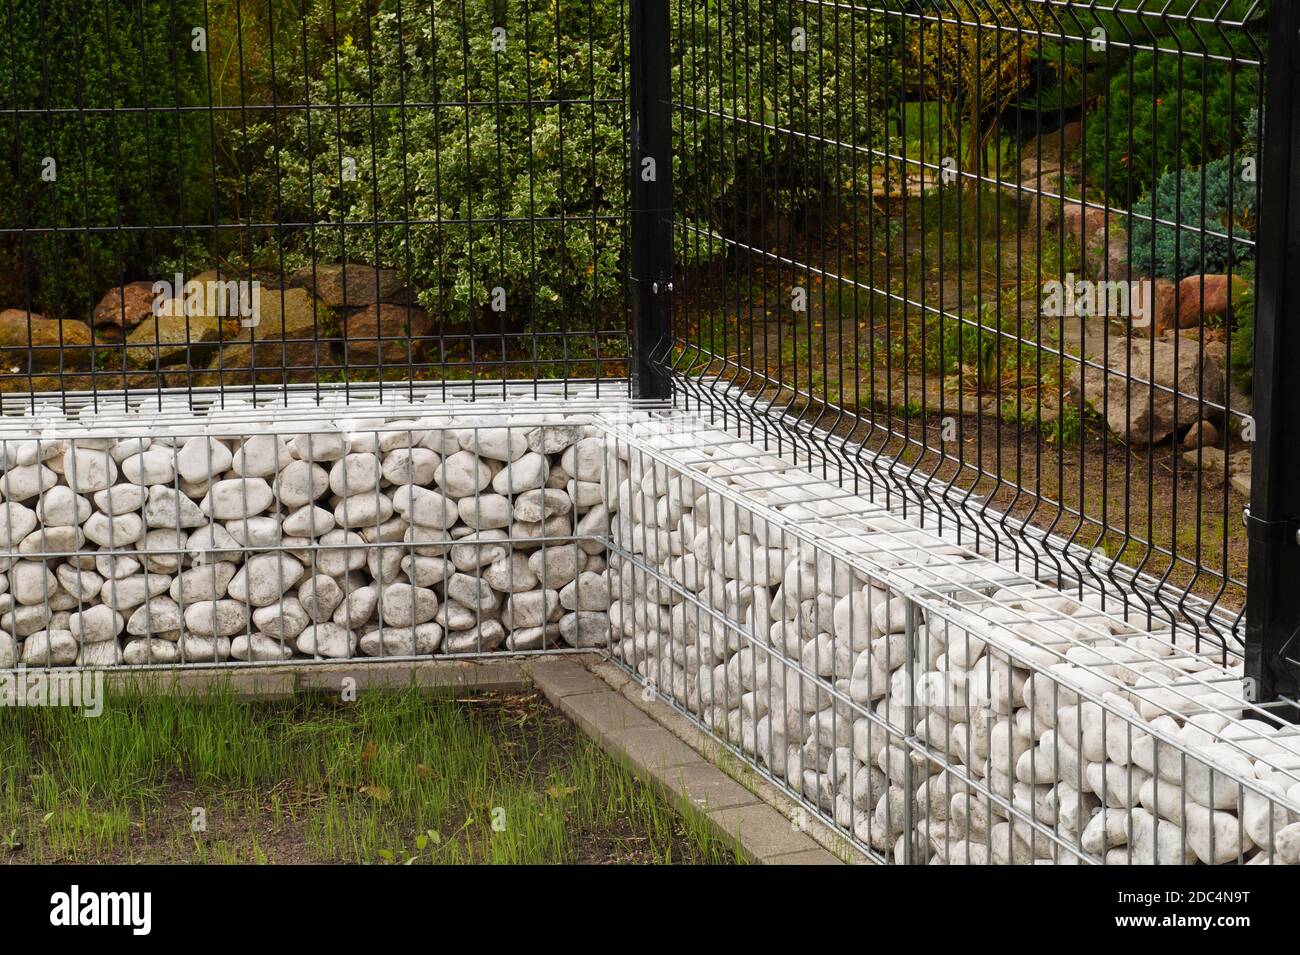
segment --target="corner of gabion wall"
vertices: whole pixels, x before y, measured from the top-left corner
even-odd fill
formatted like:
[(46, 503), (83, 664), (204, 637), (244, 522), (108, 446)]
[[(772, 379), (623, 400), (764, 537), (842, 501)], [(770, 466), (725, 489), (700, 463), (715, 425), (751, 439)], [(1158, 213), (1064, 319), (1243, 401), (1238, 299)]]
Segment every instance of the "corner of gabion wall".
[(882, 861), (918, 863), (1300, 864), (1300, 729), (1261, 719), (1247, 709), (1239, 655), (1218, 662), (1199, 652), (1193, 632), (1146, 632), (1105, 606), (1097, 594), (1064, 594), (906, 520), (731, 435), (688, 423), (678, 436), (663, 422), (626, 427), (608, 462), (611, 487), (610, 620), (614, 656), (632, 671)]

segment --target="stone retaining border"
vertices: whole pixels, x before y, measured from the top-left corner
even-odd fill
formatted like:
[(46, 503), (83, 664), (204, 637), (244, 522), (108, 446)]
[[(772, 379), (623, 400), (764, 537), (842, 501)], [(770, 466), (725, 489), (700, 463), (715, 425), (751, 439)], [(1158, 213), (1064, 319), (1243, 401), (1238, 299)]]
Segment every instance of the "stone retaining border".
[(459, 655), (603, 646), (607, 643), (606, 512), (602, 488), (604, 442), (592, 421), (612, 403), (528, 401), (447, 404), (442, 400), (370, 402), (356, 396), (327, 395), (314, 401), (284, 398), (257, 404), (230, 397), (217, 408), (195, 408), (187, 398), (138, 402), (124, 412), (37, 407), (0, 420), (0, 667), (100, 667), (279, 662), (291, 659), (419, 659), (434, 654)]

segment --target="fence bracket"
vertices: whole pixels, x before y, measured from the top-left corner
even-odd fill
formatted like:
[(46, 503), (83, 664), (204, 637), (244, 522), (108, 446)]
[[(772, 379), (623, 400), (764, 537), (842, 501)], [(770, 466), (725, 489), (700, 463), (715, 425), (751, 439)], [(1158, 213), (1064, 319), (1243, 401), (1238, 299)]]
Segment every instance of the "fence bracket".
[(1282, 544), (1291, 543), (1300, 546), (1300, 520), (1292, 519), (1266, 520), (1253, 516), (1249, 507), (1243, 510), (1243, 521), (1249, 540), (1269, 544)]

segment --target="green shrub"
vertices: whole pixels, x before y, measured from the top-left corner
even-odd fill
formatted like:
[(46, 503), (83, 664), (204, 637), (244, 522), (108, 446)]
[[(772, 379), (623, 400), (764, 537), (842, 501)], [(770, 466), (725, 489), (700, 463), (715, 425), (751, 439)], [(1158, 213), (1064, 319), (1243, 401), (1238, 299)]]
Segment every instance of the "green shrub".
[[(811, 14), (799, 4), (738, 0), (719, 7), (708, 0), (687, 0), (675, 15), (672, 90), (687, 108), (674, 111), (676, 214), (687, 230), (675, 230), (679, 261), (703, 262), (723, 250), (714, 233), (738, 234), (763, 248), (773, 248), (777, 229), (786, 248), (803, 216), (821, 223), (871, 193), (873, 176), (882, 176), (890, 142), (890, 108), (901, 101), (902, 18), (856, 8), (825, 6)], [(898, 178), (902, 172), (895, 163), (891, 174)]]
[(1255, 221), (1256, 185), (1241, 181), (1239, 160), (1228, 155), (1201, 168), (1163, 174), (1153, 195), (1134, 205), (1131, 234), (1132, 262), (1137, 270), (1176, 280), (1191, 274), (1225, 272), (1251, 258), (1250, 234)]
[[(202, 0), (110, 0), (89, 4), (76, 0), (34, 0), (8, 4), (0, 26), (0, 229), (63, 230), (0, 234), (0, 307), (25, 304), (54, 316), (84, 318), (106, 289), (122, 280), (156, 276), (161, 262), (181, 248), (184, 224), (212, 222), (208, 117), (204, 111), (206, 82), (204, 55), (191, 49), (191, 29), (204, 23)], [(48, 156), (55, 160), (53, 182), (42, 178)]]
[(1161, 174), (1174, 169), (1199, 166), (1237, 150), (1244, 143), (1243, 120), (1257, 103), (1258, 69), (1235, 66), (1200, 54), (1252, 56), (1251, 37), (1244, 31), (1198, 34), (1182, 27), (1158, 42), (1158, 50), (1142, 50), (1115, 71), (1095, 110), (1086, 117), (1083, 156), (1088, 184), (1101, 190), (1112, 202), (1126, 207), (1151, 188)]
[[(376, 14), (353, 30), (336, 29), (329, 0), (315, 0), (302, 21), (287, 23), (277, 41), (277, 86), (296, 73), (315, 109), (280, 109), (273, 118), (229, 119), (223, 137), (231, 149), (228, 200), (261, 221), (304, 223), (263, 233), (241, 253), (259, 267), (282, 268), (346, 259), (399, 268), (419, 292), (420, 303), (443, 318), (474, 319), (486, 314), (493, 288), (505, 288), (508, 320), (539, 319), (550, 328), (621, 301), (622, 205), (626, 186), (622, 102), (626, 48), (618, 3), (555, 4), (541, 0), (517, 0), (508, 4), (438, 4), (431, 8), (383, 0)], [(505, 28), (504, 50), (492, 49), (495, 27)]]

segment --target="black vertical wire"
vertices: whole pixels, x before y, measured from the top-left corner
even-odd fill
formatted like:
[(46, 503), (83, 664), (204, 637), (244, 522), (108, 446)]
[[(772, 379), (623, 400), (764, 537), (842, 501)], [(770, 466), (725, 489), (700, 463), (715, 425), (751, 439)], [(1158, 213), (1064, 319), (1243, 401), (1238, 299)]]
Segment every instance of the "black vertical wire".
[[(495, 0), (492, 4), (492, 24), (494, 29), (498, 26), (506, 32), (505, 50), (493, 50), (492, 67), (493, 101), (491, 105), (495, 130), (496, 162), (496, 176), (495, 229), (497, 240), (497, 280), (508, 296), (513, 297), (514, 288), (507, 288), (505, 260), (506, 207), (504, 181), (504, 162), (502, 128), (501, 60), (503, 56), (508, 56), (510, 48), (510, 31), (504, 5)], [(506, 331), (509, 311), (513, 304), (508, 297), (505, 309), (496, 315), (497, 331), (499, 337), (502, 399), (506, 397), (507, 380), (509, 376), (510, 360)], [(530, 259), (530, 286), (535, 285), (535, 262)], [(523, 59), (527, 72), (527, 53), (525, 49)], [(560, 61), (557, 49), (557, 69)], [(556, 6), (557, 28), (559, 14)], [(539, 369), (534, 369), (535, 379)]]
[(480, 373), (477, 356), (477, 337), (473, 331), (475, 309), (474, 234), (475, 228), (473, 195), (467, 184), (472, 181), (474, 165), (471, 126), (471, 103), (475, 100), (470, 88), (469, 54), (470, 46), (466, 0), (460, 0), (460, 16), (462, 64), (462, 109), (464, 116), (466, 183), (466, 208), (465, 219), (467, 259), (467, 273), (469, 277), (469, 290), (466, 305), (467, 318), (471, 323), (471, 331), (468, 339), (471, 381), (470, 398), (477, 398)]
[[(274, 14), (275, 2), (267, 0), (267, 39), (269, 52), (270, 82), (270, 108), (272, 132), (272, 162), (275, 185), (275, 210), (272, 227), (277, 253), (278, 270), (282, 277), (285, 273), (285, 229), (283, 223), (285, 216), (282, 188), (283, 174), (280, 151), (280, 118), (276, 72), (276, 22)], [(280, 281), (278, 291), (282, 323), (280, 334), (281, 395), (287, 399), (291, 377), (289, 370), (288, 343), (284, 335), (288, 330), (283, 321), (287, 313), (286, 288)], [(256, 403), (256, 388), (261, 379), (257, 358), (259, 350), (256, 327), (250, 327), (248, 337), (251, 395)], [(313, 377), (320, 380), (319, 351), (313, 347), (312, 358)], [(251, 295), (257, 295), (258, 289), (254, 284), (253, 263), (250, 258), (248, 273)], [(313, 291), (315, 285), (313, 273)]]
[[(187, 111), (181, 97), (181, 53), (180, 42), (183, 34), (177, 29), (176, 7), (178, 0), (174, 0), (169, 9), (169, 15), (166, 32), (173, 80), (173, 115), (175, 120), (178, 211), (179, 220), (169, 224), (178, 231), (182, 273), (189, 272), (188, 221), (185, 185), (188, 171), (186, 166), (184, 144), (186, 133), (185, 125), (182, 121)], [(185, 377), (192, 394), (193, 375), (192, 369)], [(204, 24), (205, 49), (209, 38)], [(123, 382), (123, 395), (125, 404), (126, 382)], [(209, 150), (215, 150), (215, 144), (210, 141)], [(203, 57), (207, 59), (206, 48)]]
[[(362, 16), (365, 23), (366, 87), (364, 108), (368, 124), (368, 138), (370, 151), (371, 191), (370, 206), (372, 223), (347, 221), (347, 212), (343, 216), (343, 226), (345, 230), (353, 226), (359, 229), (370, 226), (373, 245), (372, 252), (376, 291), (375, 300), (372, 304), (375, 316), (374, 333), (375, 376), (378, 393), (382, 396), (385, 385), (385, 348), (383, 310), (379, 297), (381, 258), (381, 210), (379, 186), (378, 128), (376, 116), (374, 54), (376, 39), (371, 16)], [(409, 361), (411, 314), (408, 308), (405, 312), (407, 329), (406, 342), (408, 359), (407, 374), (411, 372)], [(403, 152), (401, 160), (404, 170), (407, 160)]]
[[(591, 234), (590, 267), (590, 347), (592, 351), (591, 356), (579, 355), (594, 362), (594, 373), (598, 388), (601, 375), (600, 348), (601, 331), (604, 325), (603, 308), (600, 293), (601, 286), (600, 255), (601, 244), (599, 235), (596, 196), (600, 193), (596, 158), (598, 149), (597, 128), (597, 105), (595, 63), (595, 28), (596, 18), (593, 0), (588, 0), (587, 8), (588, 24), (586, 53), (588, 66), (587, 113), (591, 125), (590, 154), (590, 180), (588, 185), (589, 225)], [(564, 395), (568, 394), (568, 382), (567, 377), (564, 384)], [(538, 377), (538, 370), (534, 367), (534, 377)]]
[[(629, 214), (630, 194), (630, 175), (619, 176), (619, 196), (615, 222), (620, 238), (620, 271), (618, 284), (622, 293), (620, 328), (623, 332), (615, 354), (615, 360), (621, 357), (627, 363), (627, 395), (631, 395), (632, 377), (630, 373), (631, 347), (630, 319), (632, 308), (632, 294), (628, 268), (630, 249)], [(619, 0), (617, 51), (616, 62), (619, 76), (618, 91), (618, 112), (620, 133), (620, 160), (617, 169), (630, 170), (632, 158), (629, 146), (629, 95), (627, 69), (627, 35), (629, 12), (627, 0)], [(672, 88), (670, 79), (667, 89), (669, 100), (669, 128), (671, 141), (672, 117)], [(673, 224), (671, 219), (664, 233), (671, 242), (673, 234)], [(667, 155), (669, 163), (675, 159), (670, 141)], [(671, 23), (666, 30), (671, 44)], [(597, 383), (597, 397), (601, 392)]]
[[(340, 78), (341, 68), (338, 46), (339, 29), (337, 0), (331, 0), (331, 38), (333, 58), (334, 98), (333, 103), (336, 163), (335, 168), (339, 171), (338, 186), (338, 199), (340, 208), (346, 208), (346, 189), (343, 176), (344, 163), (343, 144), (343, 108)], [(349, 263), (349, 247), (347, 233), (348, 224), (346, 214), (339, 217), (338, 230), (341, 294), (343, 304), (347, 303), (347, 267)], [(345, 335), (344, 342), (345, 365), (350, 367), (355, 361), (350, 335)], [(344, 373), (343, 390), (345, 402), (350, 401), (352, 383), (350, 374)]]
[[(534, 125), (532, 75), (527, 65), (531, 59), (532, 43), (531, 4), (525, 1), (522, 5), (524, 37), (523, 60), (525, 64), (525, 119), (528, 161), (528, 202), (529, 216), (528, 227), (530, 282), (527, 314), (532, 317), (538, 314), (537, 291), (535, 277), (535, 264), (537, 260), (536, 211), (536, 185), (534, 171), (536, 160), (534, 141), (535, 131)], [(529, 321), (530, 359), (535, 381), (534, 394), (537, 395), (536, 380), (540, 377), (541, 363), (538, 322), (535, 318)], [(548, 93), (544, 93), (544, 98), (550, 98)], [(556, 69), (561, 67), (557, 62)]]
[[(559, 168), (558, 177), (560, 274), (562, 278), (565, 269), (569, 267), (568, 258), (567, 231), (569, 212), (569, 196), (566, 187), (565, 164), (564, 110), (566, 102), (563, 62), (563, 32), (559, 6), (555, 6), (555, 48), (557, 91), (557, 133)], [(560, 301), (560, 344), (562, 355), (562, 377), (566, 381), (570, 378), (569, 321), (568, 283), (561, 280), (559, 289)]]
[[(431, 67), (429, 71), (434, 135), (433, 161), (434, 203), (434, 235), (436, 288), (438, 305), (436, 315), (439, 366), (442, 371), (440, 378), (440, 400), (446, 401), (448, 393), (448, 363), (449, 354), (446, 332), (446, 320), (451, 313), (447, 300), (446, 284), (443, 274), (443, 258), (446, 252), (446, 240), (444, 234), (444, 217), (439, 200), (442, 194), (442, 87), (439, 81), (440, 69), (437, 14), (435, 0), (429, 0), (430, 54)], [(473, 333), (472, 314), (467, 310), (465, 327), (468, 335)]]
[[(403, 231), (406, 266), (399, 295), (406, 320), (407, 332), (404, 343), (407, 359), (407, 399), (413, 402), (415, 397), (416, 359), (417, 349), (423, 350), (423, 341), (427, 336), (427, 329), (423, 329), (420, 343), (414, 340), (414, 310), (421, 306), (416, 302), (414, 277), (415, 272), (411, 226), (413, 214), (408, 166), (409, 146), (407, 127), (407, 102), (405, 28), (401, 0), (396, 0), (395, 23), (398, 71), (398, 100), (396, 105), (402, 162), (402, 206), (401, 227)], [(376, 285), (379, 285), (379, 268), (381, 263), (376, 259)], [(394, 107), (389, 104), (386, 108), (391, 111)]]
[[(316, 282), (320, 251), (318, 243), (318, 219), (316, 207), (315, 176), (310, 174), (307, 178), (308, 242), (310, 259), (311, 281), (312, 336), (311, 343), (313, 362), (318, 365), (322, 347), (320, 300), (316, 293)], [(300, 22), (302, 78), (302, 94), (305, 149), (310, 163), (314, 163), (313, 146), (313, 101), (309, 69), (309, 47), (307, 27), (307, 21), (304, 16)], [(322, 394), (321, 374), (316, 374), (314, 385), (314, 397), (318, 402)], [(287, 399), (287, 386), (284, 393)], [(342, 175), (340, 164), (340, 181)]]

